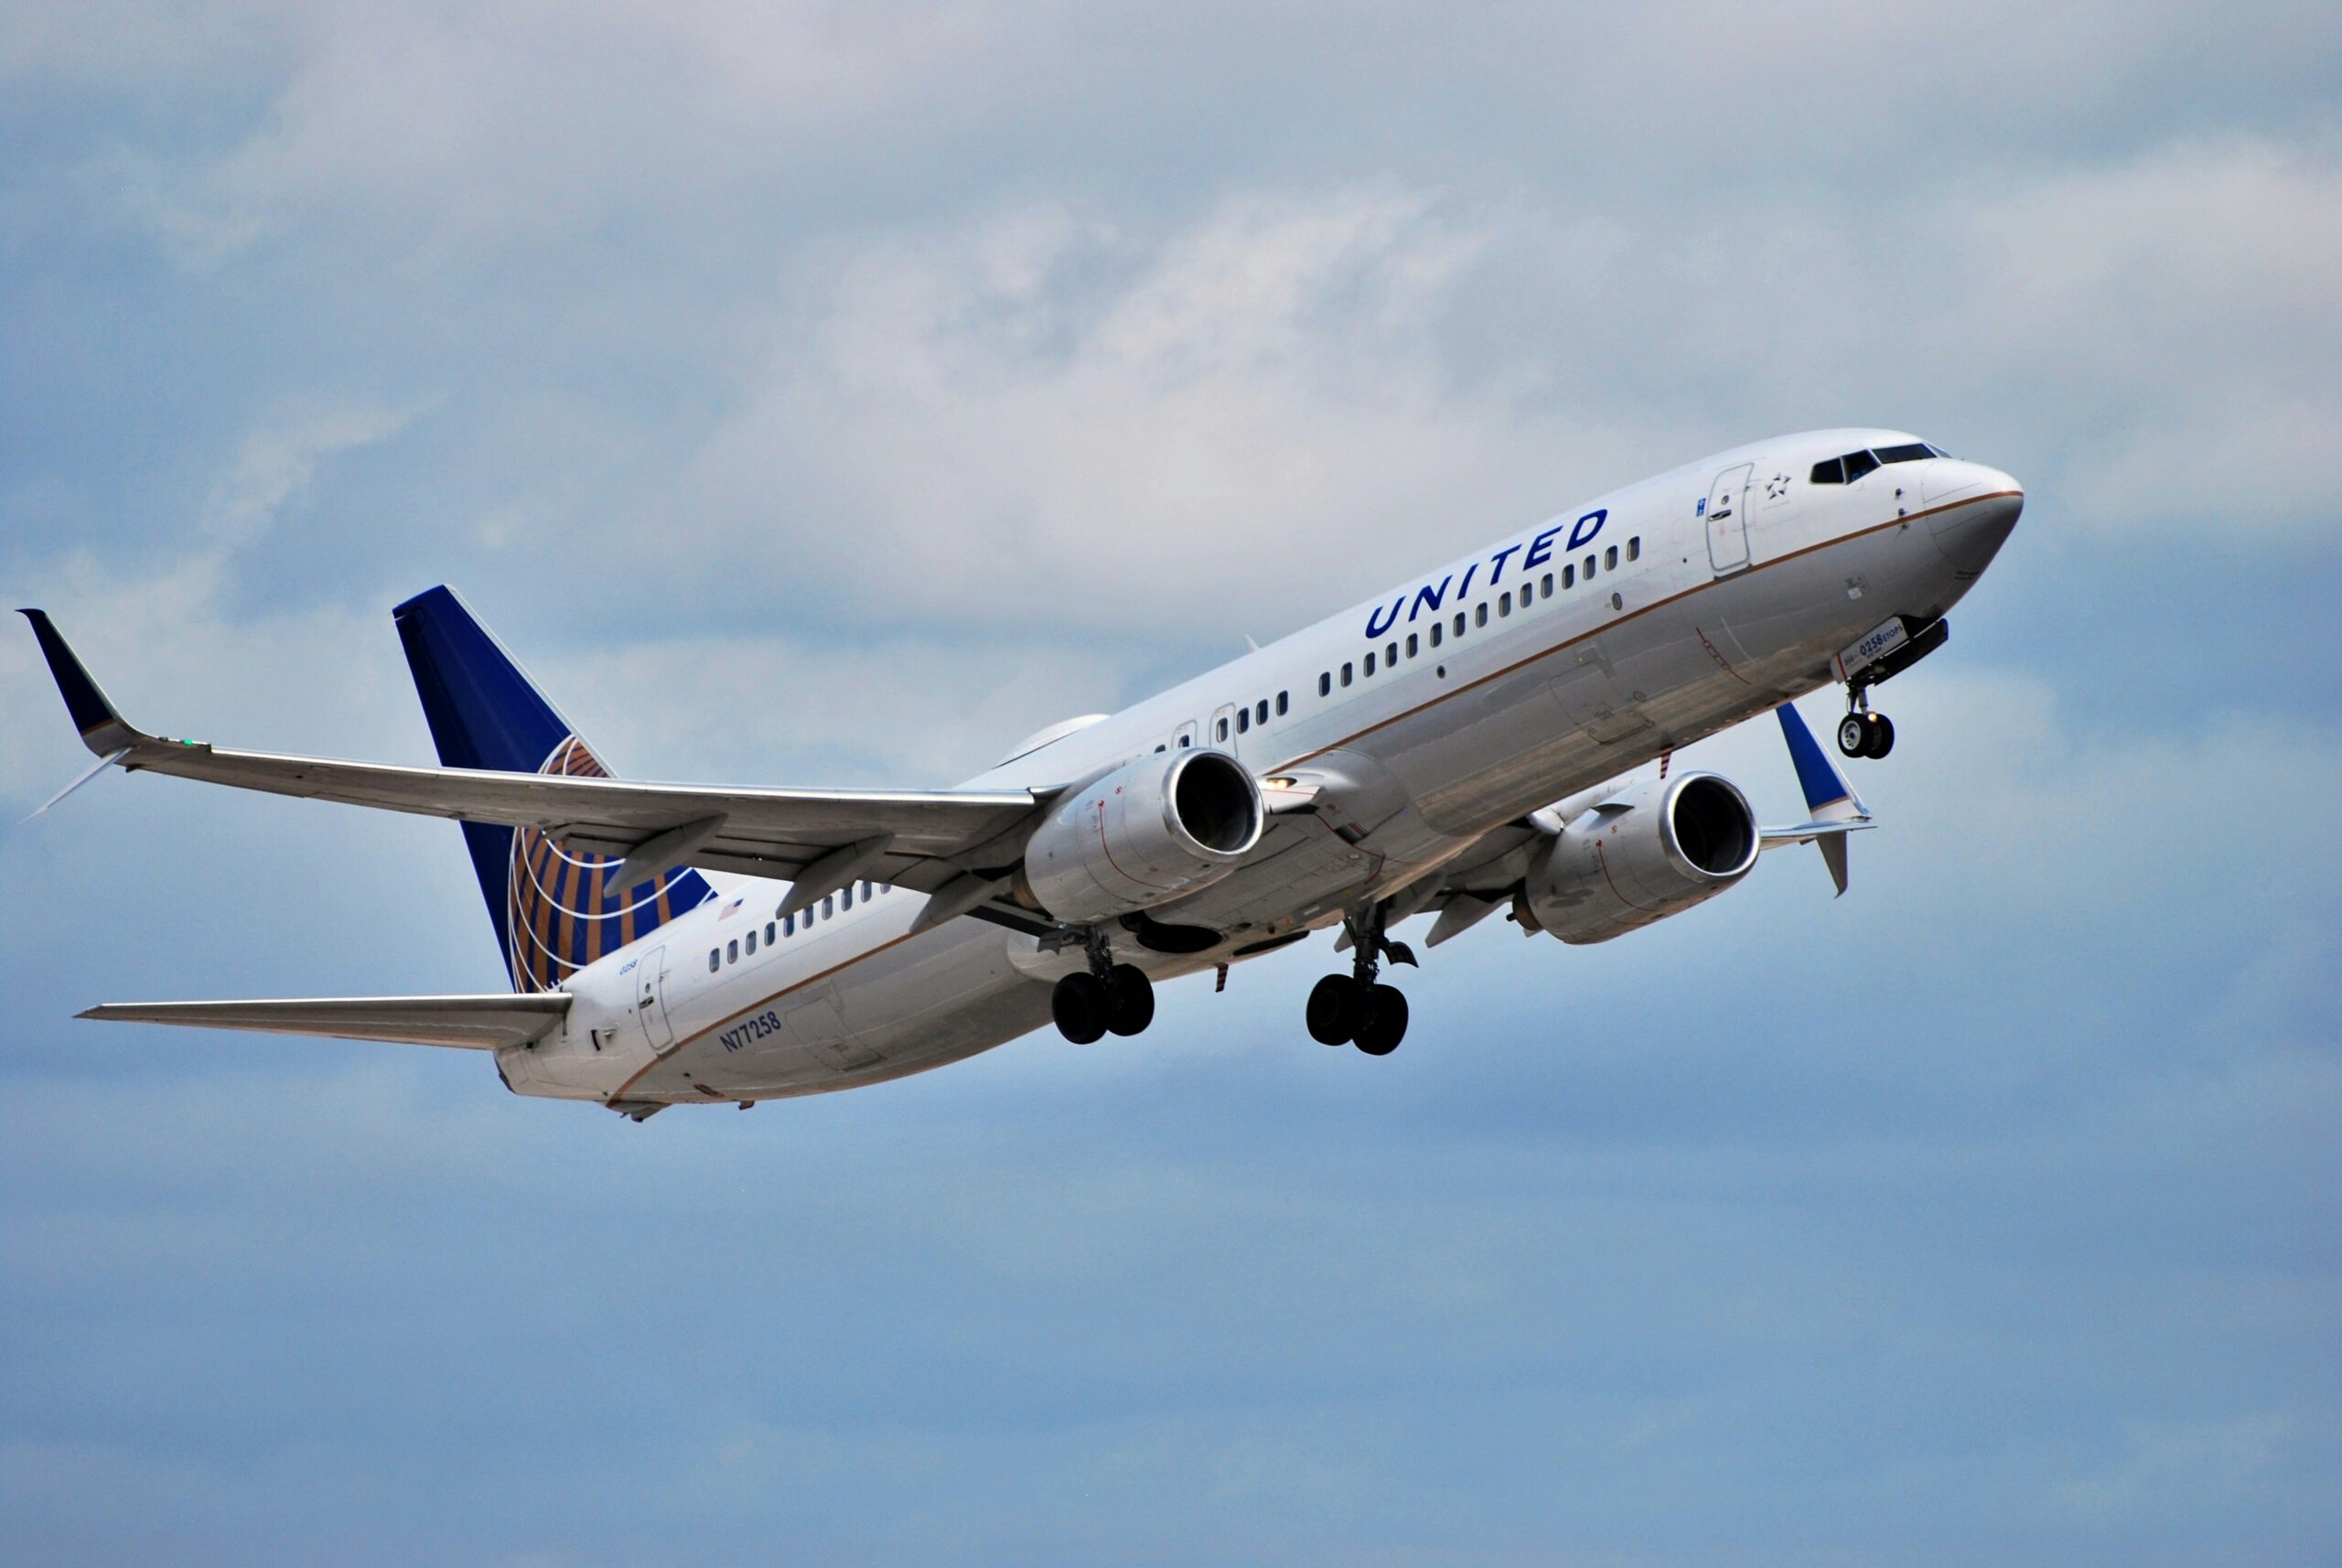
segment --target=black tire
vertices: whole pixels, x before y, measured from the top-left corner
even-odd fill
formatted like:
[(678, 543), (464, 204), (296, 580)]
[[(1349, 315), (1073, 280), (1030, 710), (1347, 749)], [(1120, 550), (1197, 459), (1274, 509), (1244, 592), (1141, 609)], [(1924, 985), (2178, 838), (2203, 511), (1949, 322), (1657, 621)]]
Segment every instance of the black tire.
[(1104, 983), (1085, 972), (1066, 975), (1058, 982), (1052, 993), (1052, 1015), (1064, 1038), (1079, 1046), (1097, 1042), (1107, 1030), (1108, 1001)]
[(1882, 714), (1870, 714), (1870, 731), (1864, 755), (1872, 759), (1882, 759), (1889, 754), (1894, 745), (1895, 730), (1892, 721)]
[(1363, 1053), (1378, 1057), (1391, 1055), (1403, 1039), (1409, 1023), (1409, 1007), (1403, 993), (1393, 987), (1377, 983), (1369, 989), (1366, 1018), (1355, 1036), (1355, 1045)]
[(1837, 727), (1836, 742), (1842, 755), (1851, 758), (1867, 757), (1870, 734), (1864, 714), (1850, 712)]
[(1312, 990), (1307, 1004), (1305, 1016), (1309, 1035), (1321, 1044), (1335, 1047), (1350, 1042), (1356, 1033), (1358, 1006), (1356, 993), (1360, 988), (1352, 978), (1338, 974), (1323, 977)]
[(1144, 972), (1133, 965), (1123, 964), (1112, 967), (1104, 983), (1106, 1027), (1117, 1036), (1131, 1036), (1141, 1033), (1154, 1021), (1155, 1004), (1151, 981)]

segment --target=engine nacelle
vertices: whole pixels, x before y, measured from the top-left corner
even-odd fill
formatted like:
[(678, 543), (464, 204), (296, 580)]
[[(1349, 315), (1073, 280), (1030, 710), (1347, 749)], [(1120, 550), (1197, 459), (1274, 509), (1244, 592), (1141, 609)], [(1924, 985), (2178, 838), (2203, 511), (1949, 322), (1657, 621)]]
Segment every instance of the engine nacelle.
[(1133, 913), (1201, 888), (1227, 875), (1259, 843), (1266, 815), (1258, 782), (1240, 762), (1223, 752), (1193, 749), (1143, 757), (1061, 799), (1028, 843), (1018, 893), (1061, 921), (1084, 922)]
[(1761, 847), (1760, 832), (1745, 795), (1721, 775), (1692, 772), (1669, 780), (1651, 780), (1631, 787), (1570, 821), (1531, 869), (1519, 906), (1526, 922), (1573, 944), (1599, 943), (1690, 908), (1734, 886), (1752, 868)]

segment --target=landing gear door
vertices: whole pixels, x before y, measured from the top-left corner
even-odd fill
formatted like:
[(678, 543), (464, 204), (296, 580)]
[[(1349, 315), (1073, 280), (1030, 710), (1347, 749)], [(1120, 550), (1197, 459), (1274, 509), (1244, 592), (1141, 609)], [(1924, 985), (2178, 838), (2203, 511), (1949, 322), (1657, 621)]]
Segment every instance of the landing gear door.
[(1743, 464), (1717, 475), (1703, 508), (1714, 574), (1722, 576), (1745, 569), (1750, 563), (1746, 516), (1753, 464)]
[(671, 1048), (674, 1042), (673, 1029), (663, 1002), (664, 945), (652, 948), (641, 956), (634, 967), (636, 1018), (655, 1055)]

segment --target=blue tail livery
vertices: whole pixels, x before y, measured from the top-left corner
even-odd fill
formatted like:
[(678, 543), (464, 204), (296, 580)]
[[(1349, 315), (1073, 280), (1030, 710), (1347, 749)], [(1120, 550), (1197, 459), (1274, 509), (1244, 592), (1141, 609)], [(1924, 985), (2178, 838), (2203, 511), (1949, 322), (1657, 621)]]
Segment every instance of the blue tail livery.
[[(680, 869), (622, 891), (603, 886), (614, 858), (570, 852), (537, 830), (466, 821), (462, 830), (516, 992), (552, 990), (578, 970), (713, 897), (713, 889), (696, 871)], [(441, 585), (396, 607), (394, 619), (439, 757), (449, 768), (607, 778), (607, 769), (454, 592)]]

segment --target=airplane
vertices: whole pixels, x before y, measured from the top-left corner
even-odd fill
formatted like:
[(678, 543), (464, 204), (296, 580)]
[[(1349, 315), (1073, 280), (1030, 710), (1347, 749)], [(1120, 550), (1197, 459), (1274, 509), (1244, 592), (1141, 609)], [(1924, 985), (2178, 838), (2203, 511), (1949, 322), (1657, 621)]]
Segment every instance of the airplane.
[[(1303, 1021), (1316, 1041), (1387, 1056), (1407, 1033), (1409, 1004), (1384, 965), (1421, 966), (1393, 929), (1427, 914), (1434, 949), (1501, 909), (1524, 931), (1578, 945), (1609, 940), (1711, 899), (1744, 881), (1764, 848), (1815, 843), (1842, 895), (1849, 835), (1876, 822), (1793, 705), (1826, 685), (1846, 690), (1837, 748), (1849, 759), (1887, 756), (1895, 730), (1870, 693), (1946, 643), (1946, 613), (1979, 578), (2018, 521), (2025, 493), (2011, 476), (1896, 430), (1836, 428), (1743, 446), (1592, 499), (1123, 711), (1054, 723), (958, 789), (931, 792), (668, 785), (619, 779), (450, 588), (431, 587), (392, 612), (441, 766), (373, 764), (241, 751), (146, 734), (125, 722), (43, 611), (24, 610), (94, 764), (48, 807), (109, 767), (458, 821), (512, 983), (509, 994), (106, 1004), (79, 1016), (479, 1048), (514, 1093), (594, 1101), (639, 1122), (678, 1103), (738, 1104), (876, 1084), (958, 1061), (1050, 1024), (1076, 1045), (1146, 1029), (1158, 982), (1229, 968), (1337, 927), (1347, 964), (1310, 990)], [(1809, 808), (1805, 822), (1760, 828), (1741, 789), (1714, 772), (1671, 769), (1675, 750), (1773, 711)]]

